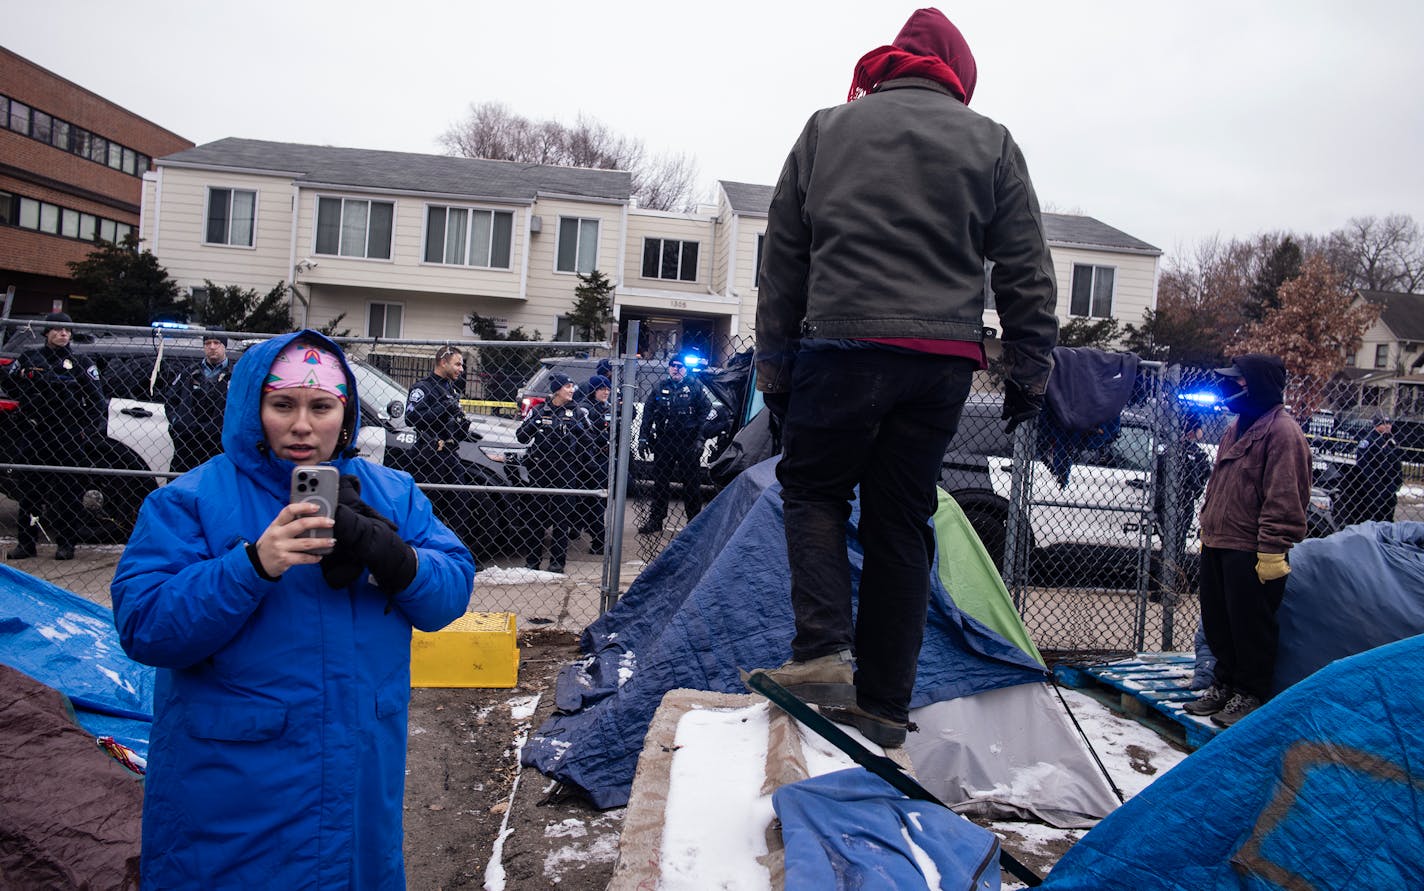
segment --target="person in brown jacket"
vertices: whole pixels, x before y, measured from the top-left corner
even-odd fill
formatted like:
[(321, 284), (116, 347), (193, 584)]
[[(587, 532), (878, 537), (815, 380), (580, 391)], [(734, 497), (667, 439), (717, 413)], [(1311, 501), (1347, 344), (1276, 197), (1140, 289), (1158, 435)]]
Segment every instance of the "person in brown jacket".
[(1214, 723), (1229, 727), (1261, 705), (1270, 692), (1277, 650), (1277, 610), (1283, 597), (1289, 566), (1285, 553), (1304, 538), (1311, 481), (1310, 449), (1299, 424), (1286, 412), (1282, 403), (1286, 374), (1282, 359), (1271, 355), (1249, 354), (1234, 358), (1230, 367), (1216, 369), (1236, 391), (1225, 402), (1238, 415), (1221, 440), (1200, 516), (1201, 546), (1200, 609), (1207, 641), (1217, 660), (1215, 683), (1183, 708), (1197, 716), (1211, 715)]

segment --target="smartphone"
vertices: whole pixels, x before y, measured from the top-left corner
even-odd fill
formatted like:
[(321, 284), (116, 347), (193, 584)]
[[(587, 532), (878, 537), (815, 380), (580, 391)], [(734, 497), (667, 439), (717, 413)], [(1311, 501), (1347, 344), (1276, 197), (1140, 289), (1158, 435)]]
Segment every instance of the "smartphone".
[[(338, 501), (339, 487), (339, 471), (336, 467), (317, 465), (294, 467), (292, 474), (290, 492), (290, 503), (306, 502), (316, 504), (320, 510), (314, 515), (333, 519)], [(311, 529), (301, 534), (302, 538), (332, 538), (332, 529)], [(329, 554), (332, 548), (312, 549), (309, 553), (321, 555)]]

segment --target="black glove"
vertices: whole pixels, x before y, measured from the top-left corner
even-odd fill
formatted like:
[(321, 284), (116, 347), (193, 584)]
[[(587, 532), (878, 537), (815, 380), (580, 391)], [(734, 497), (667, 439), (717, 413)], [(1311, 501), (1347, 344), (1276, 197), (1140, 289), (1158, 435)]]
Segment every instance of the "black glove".
[(335, 588), (347, 587), (357, 579), (364, 568), (369, 568), (380, 588), (391, 595), (404, 590), (415, 577), (418, 563), (413, 549), (399, 535), (394, 523), (361, 500), (359, 479), (350, 475), (342, 475), (340, 482), (333, 534), (337, 546), (321, 562), (323, 575), (329, 585)]
[(1011, 434), (1020, 424), (1036, 419), (1044, 408), (1044, 394), (1030, 394), (1012, 380), (1005, 381), (1005, 393), (1002, 419), (1006, 420), (1005, 432)]
[(789, 406), (791, 393), (787, 392), (764, 392), (763, 397), (764, 403), (771, 415), (779, 422), (784, 422)]

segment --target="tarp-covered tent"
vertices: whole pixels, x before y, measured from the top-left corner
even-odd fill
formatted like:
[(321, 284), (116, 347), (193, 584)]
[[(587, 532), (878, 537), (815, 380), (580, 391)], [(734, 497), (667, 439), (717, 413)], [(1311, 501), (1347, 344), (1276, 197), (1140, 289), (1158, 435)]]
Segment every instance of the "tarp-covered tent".
[(1369, 522), (1350, 527), (1324, 538), (1308, 539), (1291, 550), (1290, 561), (1292, 570), (1278, 615), (1280, 635), (1273, 689), (1276, 694), (1331, 662), (1424, 632), (1424, 522)]
[(1417, 636), (1334, 663), (1296, 684), (1188, 758), (1094, 828), (1059, 861), (1043, 886), (1060, 891), (1193, 891), (1221, 888), (1282, 889), (1399, 889), (1424, 887), (1424, 748), (1424, 636)]
[(80, 725), (96, 736), (108, 735), (146, 757), (152, 714), (154, 669), (131, 661), (119, 643), (111, 610), (7, 565), (0, 565), (0, 661), (61, 692), (72, 702)]
[(108, 734), (141, 753), (146, 752), (151, 713), (153, 670), (133, 663), (120, 648), (109, 610), (13, 568), (0, 565), (0, 724), (0, 745), (8, 758), (0, 782), (0, 886), (35, 888), (68, 887), (137, 888), (142, 797), (142, 782), (98, 746), (94, 736)]
[[(582, 642), (587, 658), (563, 670), (556, 687), (558, 713), (541, 727), (524, 748), (523, 762), (583, 791), (597, 807), (626, 804), (646, 728), (666, 691), (677, 688), (743, 693), (738, 668), (776, 665), (788, 658), (795, 625), (791, 610), (780, 490), (775, 480), (773, 459), (745, 471), (644, 570), (615, 608), (586, 628)], [(1089, 824), (1118, 804), (1042, 683), (1046, 673), (992, 566), (962, 512), (946, 494), (935, 519), (938, 549), (926, 632), (910, 716), (921, 728), (908, 745), (922, 783), (943, 798), (982, 809), (1001, 799), (1008, 813), (1032, 812), (1065, 826)], [(1023, 772), (1044, 763), (1073, 778), (1044, 793), (1042, 785), (1024, 796)], [(1022, 702), (1008, 723), (999, 723), (1000, 711), (973, 707), (974, 697), (990, 690)], [(956, 702), (974, 714), (977, 726), (946, 725), (942, 703)], [(855, 530), (859, 505), (847, 525), (853, 580), (858, 582), (862, 556)], [(1026, 730), (1015, 722), (1034, 715)], [(1020, 751), (1020, 742), (1043, 751)]]

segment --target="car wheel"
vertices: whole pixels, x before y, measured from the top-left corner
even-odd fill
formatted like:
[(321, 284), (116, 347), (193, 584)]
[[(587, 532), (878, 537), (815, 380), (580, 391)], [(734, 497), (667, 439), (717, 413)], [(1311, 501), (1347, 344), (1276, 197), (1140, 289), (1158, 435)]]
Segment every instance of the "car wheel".
[[(81, 521), (89, 528), (84, 540), (94, 543), (119, 544), (127, 542), (135, 525), (139, 511), (146, 497), (157, 488), (155, 478), (148, 476), (93, 475), (85, 478), (85, 491), (83, 501), (86, 511)], [(124, 446), (113, 444), (101, 458), (97, 465), (117, 469), (141, 471), (148, 470), (139, 458)]]

